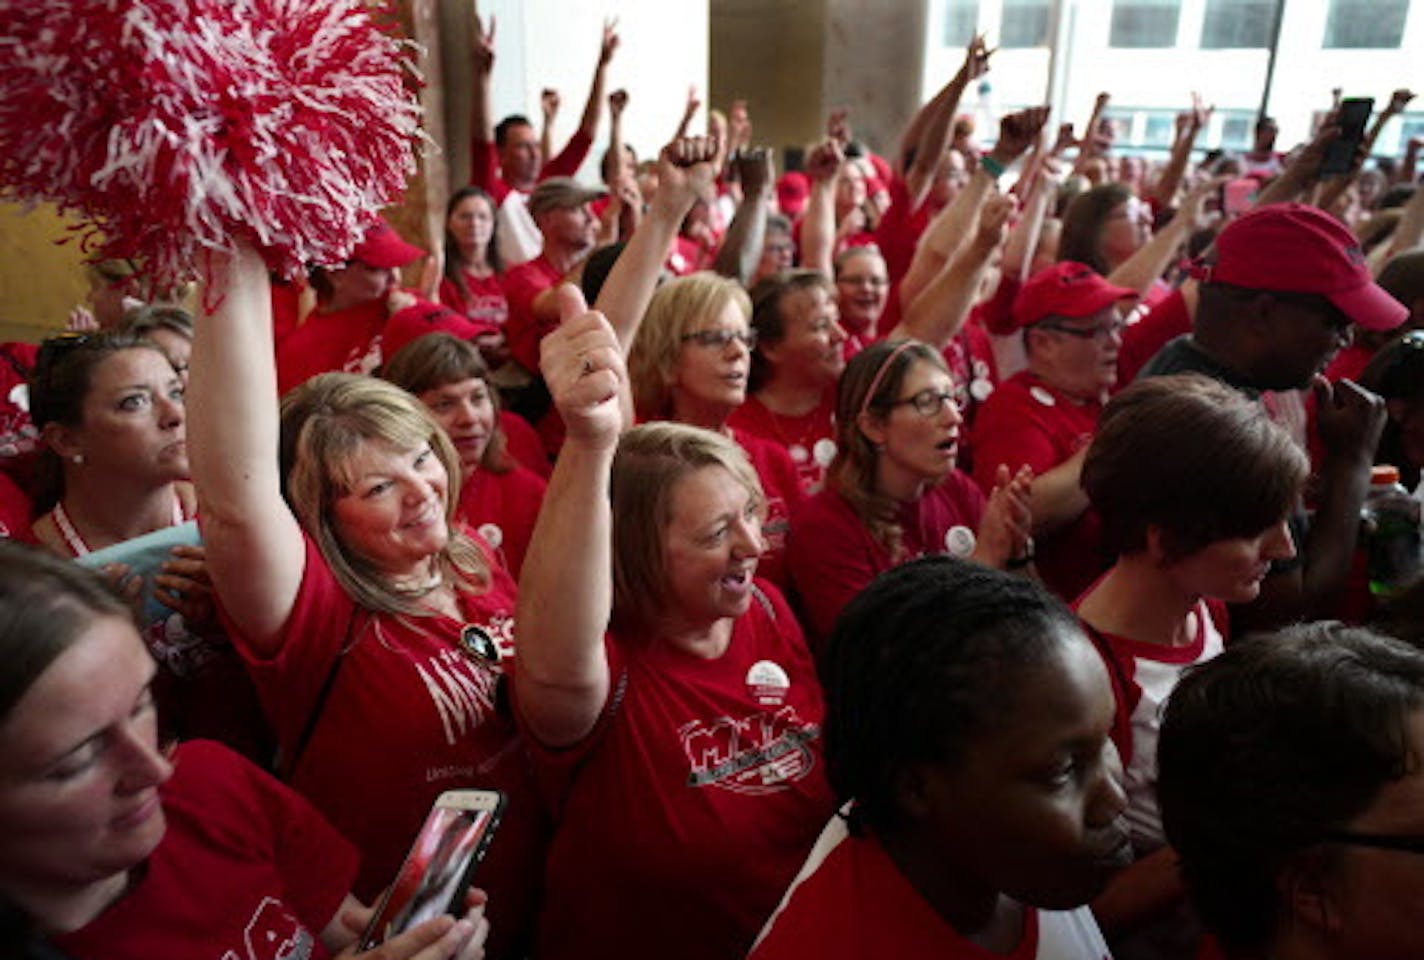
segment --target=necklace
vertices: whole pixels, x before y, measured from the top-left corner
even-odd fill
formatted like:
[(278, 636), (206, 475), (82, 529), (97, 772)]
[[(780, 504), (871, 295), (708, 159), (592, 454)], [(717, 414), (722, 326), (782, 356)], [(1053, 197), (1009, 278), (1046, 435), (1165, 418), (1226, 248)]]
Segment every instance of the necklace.
[[(52, 516), (56, 527), (69, 550), (76, 557), (87, 556), (92, 550), (75, 527), (61, 500), (54, 505)], [(172, 526), (182, 524), (185, 520), (181, 504), (175, 492)]]

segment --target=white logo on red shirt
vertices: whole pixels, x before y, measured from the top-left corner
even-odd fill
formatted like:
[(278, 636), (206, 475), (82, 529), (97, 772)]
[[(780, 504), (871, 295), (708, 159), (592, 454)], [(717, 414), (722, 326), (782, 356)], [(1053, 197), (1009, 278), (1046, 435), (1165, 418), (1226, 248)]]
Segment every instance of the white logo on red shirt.
[(687, 785), (693, 787), (714, 786), (745, 795), (765, 795), (786, 789), (789, 784), (805, 777), (814, 768), (815, 760), (808, 743), (820, 736), (820, 726), (801, 721), (793, 706), (787, 705), (773, 712), (758, 711), (739, 721), (725, 715), (707, 723), (697, 720), (684, 725), (678, 730), (690, 767)]
[(431, 697), (441, 721), (447, 744), (453, 746), (464, 736), (479, 727), (493, 710), (497, 673), (490, 669), (476, 665), (461, 652), (450, 649), (428, 658), (424, 665), (416, 663), (415, 668)]
[(769, 660), (761, 660), (752, 665), (747, 674), (746, 681), (749, 691), (756, 702), (763, 706), (779, 706), (783, 703), (790, 688), (790, 678), (786, 672), (779, 664)]
[(314, 940), (311, 934), (282, 902), (272, 897), (263, 897), (244, 930), (245, 957), (230, 949), (224, 952), (221, 960), (304, 960), (312, 956)]

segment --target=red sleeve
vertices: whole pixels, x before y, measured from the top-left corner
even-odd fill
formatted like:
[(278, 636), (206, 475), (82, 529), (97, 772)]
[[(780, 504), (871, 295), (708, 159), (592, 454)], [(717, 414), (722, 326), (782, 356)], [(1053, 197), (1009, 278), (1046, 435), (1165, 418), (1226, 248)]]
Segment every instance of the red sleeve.
[(546, 162), (540, 174), (540, 180), (555, 176), (575, 176), (590, 151), (592, 144), (592, 139), (581, 129), (576, 131), (560, 152)]
[(1122, 387), (1133, 381), (1141, 370), (1161, 348), (1176, 337), (1192, 332), (1192, 320), (1180, 290), (1175, 290), (1165, 299), (1149, 309), (1139, 319), (1124, 330), (1118, 360), (1118, 386)]
[(271, 297), (273, 324), (274, 344), (279, 345), (298, 328), (300, 315), (300, 299), (303, 287), (293, 282), (277, 281), (271, 284)]
[(510, 189), (499, 175), (498, 164), (498, 151), (494, 142), (476, 139), (472, 140), (470, 184), (485, 190), (494, 199), (496, 210), (500, 206)]
[(827, 488), (804, 502), (793, 512), (787, 552), (788, 564), (806, 626), (815, 647), (827, 638), (844, 606), (866, 586), (888, 563), (884, 550), (874, 543), (868, 531), (839, 494)]
[(506, 337), (512, 357), (530, 373), (537, 373), (539, 366), (539, 345), (543, 337), (558, 324), (538, 320), (534, 314), (533, 304), (537, 296), (552, 285), (539, 268), (537, 260), (513, 268), (505, 275), (504, 286), (509, 306), (509, 315), (506, 327)]
[(0, 472), (0, 539), (9, 539), (24, 543), (34, 543), (31, 527), (32, 507), (30, 499), (20, 487), (6, 474)]
[(908, 272), (923, 225), (917, 229), (914, 214), (909, 205), (910, 200), (905, 182), (901, 177), (893, 176), (888, 183), (890, 203), (875, 231), (875, 241), (885, 259), (890, 280), (897, 284)]

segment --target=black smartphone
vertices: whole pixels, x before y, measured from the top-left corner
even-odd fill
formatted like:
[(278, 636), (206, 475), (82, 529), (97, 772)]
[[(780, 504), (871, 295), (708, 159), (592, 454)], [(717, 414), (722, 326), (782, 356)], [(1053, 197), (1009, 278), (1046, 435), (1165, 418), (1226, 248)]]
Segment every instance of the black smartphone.
[(463, 916), (465, 896), (504, 811), (505, 795), (497, 791), (459, 790), (442, 793), (437, 799), (409, 851), (395, 879), (382, 898), (362, 939), (362, 950), (368, 950), (418, 924), (443, 914)]
[(1366, 124), (1373, 111), (1374, 98), (1348, 98), (1341, 101), (1337, 117), (1337, 122), (1341, 131), (1339, 137), (1327, 146), (1320, 170), (1321, 177), (1333, 177), (1349, 173), (1360, 145), (1364, 138)]

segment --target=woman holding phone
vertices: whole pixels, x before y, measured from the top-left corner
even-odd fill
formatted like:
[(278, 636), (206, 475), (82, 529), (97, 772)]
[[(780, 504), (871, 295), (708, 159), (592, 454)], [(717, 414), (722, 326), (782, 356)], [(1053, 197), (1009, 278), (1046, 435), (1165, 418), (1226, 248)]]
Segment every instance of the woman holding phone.
[[(193, 474), (200, 490), (201, 522), (212, 581), (278, 738), (281, 771), (362, 853), (355, 891), (367, 899), (393, 880), (407, 846), (439, 793), (454, 788), (498, 789), (509, 796), (509, 814), (480, 874), (495, 903), (493, 955), (516, 949), (527, 928), (542, 850), (542, 828), (513, 723), (496, 705), (512, 638), (515, 586), (486, 545), (452, 522), (459, 497), (459, 457), (438, 424), (417, 400), (390, 383), (351, 373), (315, 376), (277, 404), (267, 274), (256, 252), (245, 249), (215, 270), (217, 312), (198, 326), (189, 399)], [(242, 417), (229, 414), (232, 397), (245, 398)]]
[[(209, 741), (191, 741), (171, 752), (160, 744), (151, 687), (156, 668), (140, 640), (128, 606), (93, 573), (32, 548), (0, 543), (0, 902), (0, 955), (42, 956), (42, 942), (73, 959), (146, 960), (200, 956), (291, 956), (357, 956), (353, 943), (370, 914), (349, 893), (356, 866), (356, 851), (306, 801), (227, 749)], [(479, 894), (465, 918), (438, 917), (364, 955), (376, 960), (475, 960), (481, 956), (488, 926)]]

